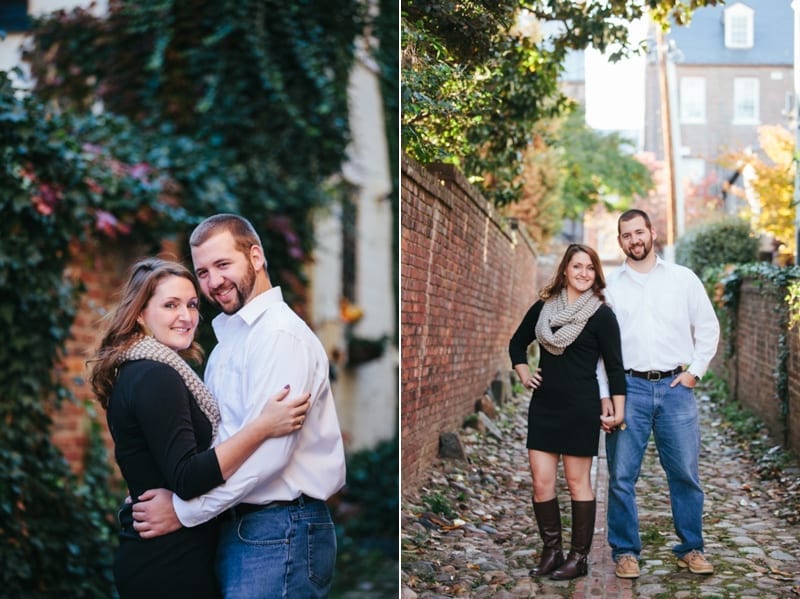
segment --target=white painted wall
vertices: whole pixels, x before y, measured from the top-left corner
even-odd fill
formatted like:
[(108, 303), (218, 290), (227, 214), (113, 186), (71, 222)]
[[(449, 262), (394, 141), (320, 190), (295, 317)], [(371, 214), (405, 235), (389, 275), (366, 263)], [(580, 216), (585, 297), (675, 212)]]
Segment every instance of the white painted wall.
[[(357, 285), (355, 298), (350, 298), (365, 311), (362, 319), (354, 325), (353, 332), (359, 337), (376, 339), (386, 335), (392, 340), (396, 330), (391, 243), (392, 237), (392, 208), (388, 195), (392, 189), (384, 127), (382, 98), (376, 66), (366, 52), (362, 52), (353, 68), (350, 81), (350, 122), (353, 140), (349, 152), (349, 159), (343, 170), (343, 177), (357, 188)], [(396, 348), (390, 340), (383, 356), (351, 369), (339, 368), (334, 390), (339, 418), (350, 451), (372, 447), (379, 441), (393, 438), (398, 428), (398, 356)], [(311, 292), (311, 306), (315, 328), (329, 352), (335, 347), (345, 350), (344, 326), (339, 315), (339, 302), (341, 295), (341, 212), (337, 206), (318, 215)]]

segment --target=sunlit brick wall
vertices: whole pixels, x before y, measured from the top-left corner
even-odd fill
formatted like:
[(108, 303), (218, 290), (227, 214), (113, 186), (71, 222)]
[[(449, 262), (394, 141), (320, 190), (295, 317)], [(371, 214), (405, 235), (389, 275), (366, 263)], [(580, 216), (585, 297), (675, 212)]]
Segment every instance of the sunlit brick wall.
[(404, 159), (402, 166), (401, 235), (401, 461), (403, 489), (411, 489), (419, 483), (420, 476), (437, 455), (439, 434), (445, 431), (457, 430), (498, 372), (507, 373), (511, 368), (507, 350), (510, 337), (536, 296), (536, 254), (528, 238), (510, 227), (456, 169), (442, 165), (428, 169), (409, 159)]

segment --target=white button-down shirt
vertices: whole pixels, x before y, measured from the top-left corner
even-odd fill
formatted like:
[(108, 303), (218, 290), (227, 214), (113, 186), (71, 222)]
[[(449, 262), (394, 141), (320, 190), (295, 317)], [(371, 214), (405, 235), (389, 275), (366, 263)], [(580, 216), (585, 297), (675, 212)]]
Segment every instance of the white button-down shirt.
[(206, 521), (238, 503), (264, 504), (276, 500), (291, 500), (302, 494), (325, 500), (341, 488), (345, 481), (345, 462), (343, 444), (329, 379), (328, 358), (319, 340), (306, 324), (283, 300), (280, 288), (274, 287), (253, 299), (233, 315), (219, 314), (212, 323), (219, 343), (210, 355), (205, 375), (206, 384), (219, 402), (221, 418), (217, 442), (226, 440), (257, 415), (271, 396), (287, 384), (291, 386), (290, 398), (304, 392), (311, 392), (311, 405), (302, 428), (294, 434), (266, 440), (224, 484), (199, 497), (185, 501), (174, 495), (173, 504), (179, 519), (186, 526), (194, 526)]
[(686, 366), (688, 371), (700, 377), (704, 375), (717, 349), (720, 331), (719, 323), (710, 300), (699, 278), (689, 268), (664, 261), (659, 257), (649, 273), (637, 273), (625, 263), (607, 278), (606, 298), (617, 316), (620, 327), (624, 368), (642, 371), (656, 370), (663, 371), (672, 370), (679, 366)]

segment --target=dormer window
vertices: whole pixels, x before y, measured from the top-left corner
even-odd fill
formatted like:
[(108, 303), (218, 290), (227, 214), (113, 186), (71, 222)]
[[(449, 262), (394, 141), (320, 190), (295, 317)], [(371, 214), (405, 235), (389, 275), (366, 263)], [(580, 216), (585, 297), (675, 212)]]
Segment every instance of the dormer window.
[(753, 47), (754, 43), (754, 10), (740, 2), (725, 9), (724, 13), (725, 27), (725, 47), (731, 49), (749, 49)]

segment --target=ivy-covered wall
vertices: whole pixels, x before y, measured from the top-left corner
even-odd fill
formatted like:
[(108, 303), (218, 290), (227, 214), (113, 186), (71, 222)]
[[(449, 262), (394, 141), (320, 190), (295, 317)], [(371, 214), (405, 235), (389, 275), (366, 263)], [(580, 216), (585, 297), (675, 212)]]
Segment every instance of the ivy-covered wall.
[(735, 399), (758, 414), (768, 427), (774, 438), (796, 453), (800, 453), (800, 335), (798, 297), (798, 273), (796, 268), (783, 269), (762, 265), (745, 265), (723, 276), (717, 286), (717, 297), (722, 328), (720, 347), (711, 368), (726, 379)]

